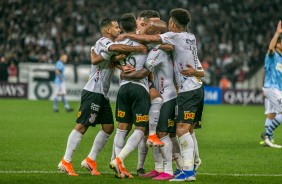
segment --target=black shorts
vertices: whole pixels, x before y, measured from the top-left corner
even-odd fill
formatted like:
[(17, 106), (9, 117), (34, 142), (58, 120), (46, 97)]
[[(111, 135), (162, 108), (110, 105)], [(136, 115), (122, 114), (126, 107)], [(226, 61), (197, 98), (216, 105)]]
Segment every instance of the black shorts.
[(203, 97), (203, 89), (201, 88), (200, 88), (190, 91), (179, 93), (176, 101), (175, 120), (176, 123), (182, 122), (183, 123), (193, 124), (195, 121), (196, 113), (200, 105), (201, 101)]
[(116, 121), (129, 124), (133, 123), (135, 126), (148, 127), (149, 116), (148, 118), (148, 116), (151, 103), (150, 104), (150, 99), (149, 94), (146, 89), (142, 86), (138, 84), (131, 83), (127, 83), (127, 84), (122, 85), (119, 90), (117, 97), (116, 108)]
[(175, 133), (176, 131), (176, 125), (174, 121), (175, 113), (176, 98), (175, 98), (168, 101), (163, 104), (160, 111), (160, 115), (158, 124), (157, 129), (158, 132), (162, 132)]
[(78, 113), (76, 122), (82, 124), (86, 126), (96, 126), (96, 124), (114, 124), (113, 116), (112, 111), (110, 104), (109, 99), (105, 98), (104, 95), (97, 93), (92, 92), (85, 90), (82, 91), (82, 92), (80, 108)]
[(201, 128), (201, 122), (202, 116), (204, 105), (204, 88), (203, 86), (201, 87), (203, 91), (203, 96), (199, 106), (196, 113), (194, 122), (196, 122), (195, 129), (200, 128)]

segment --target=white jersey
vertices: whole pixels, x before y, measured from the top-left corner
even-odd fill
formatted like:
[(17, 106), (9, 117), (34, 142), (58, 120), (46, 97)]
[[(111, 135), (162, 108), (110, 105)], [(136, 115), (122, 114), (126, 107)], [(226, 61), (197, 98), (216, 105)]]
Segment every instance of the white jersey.
[(96, 65), (91, 65), (91, 67), (89, 79), (87, 83), (84, 88), (85, 90), (93, 92), (102, 94), (106, 97), (109, 90), (112, 79), (114, 73), (115, 67), (111, 65), (111, 63), (110, 59), (114, 52), (110, 52), (108, 51), (108, 47), (113, 44), (112, 40), (108, 38), (104, 37), (102, 37), (96, 42), (94, 50), (96, 54), (101, 54), (105, 61), (102, 62)]
[(157, 49), (158, 45), (157, 47), (151, 50), (148, 55), (147, 60), (145, 65), (148, 70), (154, 74), (154, 85), (161, 95), (163, 99), (163, 102), (166, 102), (177, 97), (177, 93), (175, 88), (173, 79), (174, 77), (173, 67), (173, 63), (168, 53), (160, 49)]
[(198, 60), (196, 43), (196, 39), (194, 35), (190, 33), (186, 32), (177, 33), (173, 32), (168, 32), (160, 35), (161, 38), (163, 43), (174, 45), (174, 49), (172, 52), (174, 63), (174, 68), (175, 76), (178, 87), (178, 91), (179, 93), (189, 91), (200, 88), (202, 84), (200, 84), (197, 78), (193, 76), (192, 77), (184, 76), (180, 73), (182, 69), (187, 69), (187, 64), (189, 64), (195, 69), (199, 69), (197, 68), (202, 67), (200, 63)]
[[(127, 56), (126, 60), (126, 64), (130, 64), (131, 65), (138, 71), (142, 69), (146, 61), (147, 55), (147, 54), (132, 52)], [(121, 80), (120, 85), (121, 86), (130, 82), (133, 83), (138, 84), (142, 86), (148, 91), (149, 91), (148, 84), (148, 79), (147, 77), (143, 79), (139, 79), (131, 80), (125, 79)], [(141, 44), (137, 42), (129, 39), (126, 39), (117, 43), (119, 44), (123, 44), (133, 46), (137, 46)]]

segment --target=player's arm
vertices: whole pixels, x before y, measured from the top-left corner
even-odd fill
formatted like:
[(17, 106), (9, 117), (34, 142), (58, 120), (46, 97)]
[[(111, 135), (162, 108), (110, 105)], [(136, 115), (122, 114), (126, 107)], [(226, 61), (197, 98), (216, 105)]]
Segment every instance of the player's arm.
[(269, 54), (273, 55), (272, 54), (274, 53), (276, 44), (279, 36), (282, 32), (281, 21), (282, 20), (280, 20), (277, 26), (277, 28), (275, 34), (272, 39), (269, 45), (269, 50), (268, 48)]
[(116, 63), (115, 62), (115, 67), (122, 71), (124, 73), (128, 73), (132, 72), (136, 70), (132, 65), (128, 64), (124, 65), (120, 65)]
[(128, 73), (125, 72), (121, 73), (121, 78), (123, 78), (131, 80), (138, 79), (142, 79), (148, 76), (151, 73), (145, 68), (140, 69), (142, 70), (135, 71)]
[(126, 33), (122, 34), (120, 34), (116, 40), (119, 41), (123, 40), (127, 38), (132, 39), (130, 40), (134, 40), (138, 42), (147, 42), (162, 43), (162, 40), (160, 36), (158, 35), (149, 35), (141, 34), (143, 35), (138, 34)]
[(159, 46), (159, 50), (160, 49), (164, 51), (169, 52), (174, 50), (174, 46), (170, 44), (162, 44)]
[(59, 69), (55, 69), (55, 73), (58, 77), (60, 81), (62, 81), (62, 77)]
[(141, 44), (137, 46), (132, 46), (121, 44), (113, 44), (109, 46), (108, 49), (109, 51), (118, 52), (136, 52), (147, 53), (147, 47)]
[(189, 76), (192, 77), (190, 76), (200, 77), (204, 77), (205, 75), (205, 73), (203, 69), (202, 68), (196, 69), (191, 66), (192, 65), (187, 64), (186, 67), (187, 65), (187, 69), (185, 69), (181, 70), (181, 74), (185, 76)]
[(104, 61), (105, 60), (101, 54), (97, 55), (94, 50), (94, 47), (91, 47), (91, 51), (90, 56), (91, 60), (91, 64), (96, 65)]

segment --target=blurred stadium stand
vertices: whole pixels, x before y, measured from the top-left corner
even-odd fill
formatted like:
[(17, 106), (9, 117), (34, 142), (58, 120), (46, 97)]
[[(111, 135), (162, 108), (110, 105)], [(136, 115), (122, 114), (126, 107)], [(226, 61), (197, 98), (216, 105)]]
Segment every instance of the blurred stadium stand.
[(281, 16), (282, 4), (280, 0), (273, 0), (269, 1), (261, 0), (207, 0), (203, 1), (195, 0), (110, 0), (96, 1), (76, 0), (69, 1), (53, 0), (0, 0), (0, 54), (5, 55), (9, 63), (29, 62), (42, 63), (54, 63), (62, 51), (66, 51), (69, 56), (69, 62), (76, 66), (82, 64), (89, 64), (89, 52), (90, 48), (101, 35), (99, 31), (99, 23), (102, 18), (109, 17), (118, 18), (122, 13), (133, 12), (137, 14), (139, 10), (152, 9), (159, 11), (163, 20), (167, 21), (171, 9), (179, 7), (188, 9), (193, 19), (188, 28), (197, 36), (198, 53), (201, 61), (207, 73), (205, 80), (206, 85), (214, 86), (218, 86), (222, 76), (226, 76), (234, 87), (236, 83), (247, 79), (259, 69), (263, 64), (264, 60), (264, 56), (267, 50), (269, 42), (276, 28), (277, 23)]

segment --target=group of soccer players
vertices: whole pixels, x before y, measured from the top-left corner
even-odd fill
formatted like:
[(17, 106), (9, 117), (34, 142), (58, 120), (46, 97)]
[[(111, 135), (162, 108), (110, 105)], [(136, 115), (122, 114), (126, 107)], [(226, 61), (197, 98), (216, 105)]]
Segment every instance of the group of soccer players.
[[(195, 122), (200, 121), (202, 110), (202, 105), (204, 94), (201, 78), (205, 75), (197, 55), (196, 37), (191, 33), (187, 32), (187, 27), (191, 19), (189, 12), (181, 8), (171, 9), (168, 25), (160, 19), (158, 12), (151, 10), (142, 11), (136, 19), (133, 13), (122, 14), (119, 25), (116, 20), (109, 18), (102, 20), (100, 27), (103, 37), (99, 39), (91, 49), (91, 69), (89, 79), (82, 92), (81, 102), (75, 127), (69, 135), (65, 154), (58, 166), (59, 170), (65, 171), (68, 175), (77, 176), (71, 165), (72, 156), (88, 127), (100, 124), (102, 128), (96, 136), (92, 147), (87, 157), (82, 161), (81, 166), (89, 170), (92, 175), (100, 175), (95, 161), (97, 156), (108, 140), (114, 129), (114, 122), (111, 107), (107, 95), (115, 68), (121, 69), (120, 89), (117, 96), (116, 109), (116, 120), (118, 124), (114, 138), (112, 155), (110, 166), (115, 172), (116, 177), (125, 178), (133, 178), (124, 165), (124, 159), (138, 146), (138, 172), (141, 177), (149, 177), (155, 180), (186, 181), (196, 181), (195, 172), (201, 162), (199, 156), (198, 145), (194, 131)], [(152, 146), (155, 162), (155, 169), (148, 173), (144, 173), (144, 163), (148, 149), (145, 145)], [(136, 125), (134, 131), (126, 140), (127, 136), (132, 128), (132, 124)], [(177, 169), (173, 173), (172, 160), (176, 162)]]

